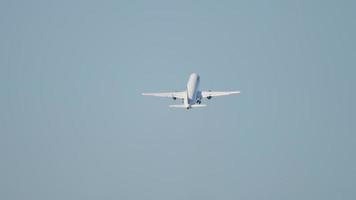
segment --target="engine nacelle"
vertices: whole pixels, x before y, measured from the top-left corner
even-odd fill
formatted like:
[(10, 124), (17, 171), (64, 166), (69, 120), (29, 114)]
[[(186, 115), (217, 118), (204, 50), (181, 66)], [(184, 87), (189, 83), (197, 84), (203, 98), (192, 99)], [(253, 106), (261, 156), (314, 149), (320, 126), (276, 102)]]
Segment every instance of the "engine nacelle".
[(207, 98), (209, 101), (212, 97), (213, 96), (207, 96)]

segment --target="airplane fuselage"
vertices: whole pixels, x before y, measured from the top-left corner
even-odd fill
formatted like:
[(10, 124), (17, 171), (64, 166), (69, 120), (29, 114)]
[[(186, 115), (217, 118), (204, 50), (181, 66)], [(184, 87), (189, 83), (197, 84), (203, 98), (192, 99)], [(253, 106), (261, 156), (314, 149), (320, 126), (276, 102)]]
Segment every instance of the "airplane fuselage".
[(199, 74), (198, 76), (196, 73), (192, 73), (189, 78), (187, 85), (187, 96), (184, 100), (184, 104), (188, 110), (191, 106), (192, 105), (196, 103), (198, 98), (198, 92), (200, 80)]

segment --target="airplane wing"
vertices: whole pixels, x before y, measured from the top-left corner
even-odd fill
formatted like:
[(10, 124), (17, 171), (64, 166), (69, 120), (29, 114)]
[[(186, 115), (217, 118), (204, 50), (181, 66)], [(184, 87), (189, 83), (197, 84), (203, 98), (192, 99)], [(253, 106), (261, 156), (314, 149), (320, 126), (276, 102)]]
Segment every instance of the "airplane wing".
[(187, 94), (186, 95), (186, 91), (181, 91), (183, 92), (173, 92), (157, 93), (142, 93), (142, 95), (147, 96), (165, 97), (170, 98), (174, 98), (183, 99), (185, 98)]
[(201, 94), (202, 98), (209, 98), (213, 97), (220, 96), (235, 95), (240, 94), (240, 91), (201, 91)]

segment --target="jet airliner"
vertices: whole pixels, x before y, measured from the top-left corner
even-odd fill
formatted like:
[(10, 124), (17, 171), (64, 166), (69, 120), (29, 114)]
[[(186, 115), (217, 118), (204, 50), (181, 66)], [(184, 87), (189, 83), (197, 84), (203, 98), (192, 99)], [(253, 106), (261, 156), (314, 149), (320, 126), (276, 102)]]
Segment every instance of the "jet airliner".
[(153, 93), (142, 93), (142, 95), (149, 96), (164, 97), (171, 98), (174, 100), (180, 99), (183, 100), (183, 104), (177, 105), (170, 105), (169, 107), (190, 109), (193, 108), (205, 107), (206, 105), (205, 104), (201, 104), (203, 98), (206, 98), (210, 100), (213, 97), (220, 96), (235, 95), (240, 94), (240, 91), (202, 91), (199, 89), (200, 77), (197, 73), (192, 73), (189, 78), (186, 88), (186, 90), (179, 92), (175, 92)]

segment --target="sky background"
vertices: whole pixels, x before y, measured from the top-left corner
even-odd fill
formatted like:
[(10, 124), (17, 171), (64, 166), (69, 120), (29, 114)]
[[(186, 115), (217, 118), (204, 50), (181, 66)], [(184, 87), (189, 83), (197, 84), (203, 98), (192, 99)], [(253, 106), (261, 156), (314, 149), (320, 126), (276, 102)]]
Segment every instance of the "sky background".
[[(255, 200), (259, 199), (294, 200), (306, 199), (315, 200), (356, 199), (356, 96), (355, 92), (356, 80), (356, 1), (305, 0), (301, 1), (115, 1), (48, 1), (0, 0), (0, 199), (7, 200), (117, 199), (128, 200), (234, 199)], [(170, 109), (167, 105), (179, 103), (169, 99), (140, 96), (141, 92), (159, 92), (183, 90), (191, 72), (200, 73), (202, 89), (221, 90), (241, 90), (241, 96), (213, 98), (205, 109)]]

